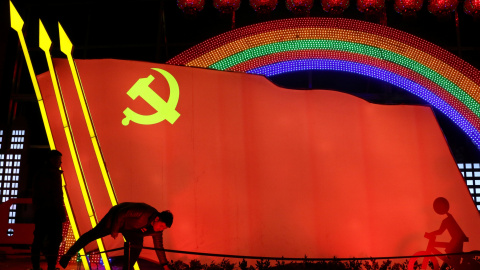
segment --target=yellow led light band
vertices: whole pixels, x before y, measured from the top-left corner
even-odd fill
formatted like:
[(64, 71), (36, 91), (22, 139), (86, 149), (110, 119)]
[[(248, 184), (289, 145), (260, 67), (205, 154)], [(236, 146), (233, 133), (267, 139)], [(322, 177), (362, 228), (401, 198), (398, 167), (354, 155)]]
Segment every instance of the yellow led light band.
[(98, 142), (96, 132), (92, 121), (91, 116), (86, 99), (84, 92), (76, 66), (71, 53), (73, 45), (68, 37), (65, 32), (62, 26), (59, 23), (61, 50), (67, 57), (72, 74), (84, 117), (94, 149), (99, 165), (112, 206), (118, 205), (117, 199), (113, 187), (110, 176), (105, 165), (103, 155), (101, 151), (100, 146)]
[[(39, 43), (40, 47), (45, 53), (46, 58), (52, 82), (54, 88), (55, 94), (61, 117), (68, 143), (71, 155), (74, 162), (75, 169), (77, 176), (79, 180), (83, 177), (83, 173), (78, 163), (77, 155), (72, 136), (67, 115), (64, 107), (63, 98), (59, 90), (59, 87), (52, 61), (50, 53), (51, 44), (51, 40), (48, 35), (41, 21), (39, 21)], [(73, 211), (71, 211), (71, 206), (68, 200), (65, 204), (67, 209), (70, 209), (69, 220), (74, 220)], [(77, 229), (75, 221), (72, 225), (72, 231), (75, 227), (74, 235), (77, 239), (79, 238), (78, 227)], [(66, 184), (63, 178), (62, 182), (64, 194), (68, 194), (66, 191)], [(87, 260), (82, 260), (84, 266), (87, 270), (89, 268)], [(81, 254), (85, 254), (83, 248), (80, 252)], [(88, 211), (89, 207), (87, 205), (87, 212), (91, 212)], [(84, 191), (82, 188), (82, 194)]]
[[(444, 91), (452, 94), (463, 103), (467, 105), (479, 118), (480, 116), (480, 105), (466, 93), (451, 81), (425, 66), (409, 58), (394, 52), (371, 46), (347, 41), (315, 39), (313, 40), (301, 40), (285, 41), (263, 45), (246, 50), (230, 56), (219, 61), (208, 67), (213, 69), (224, 70), (235, 69), (235, 66), (241, 63), (255, 59), (264, 59), (263, 65), (272, 64), (266, 62), (265, 56), (277, 53), (284, 53), (302, 50), (308, 51), (312, 53), (330, 50), (331, 51), (345, 52), (354, 53), (360, 56), (367, 56), (381, 60), (387, 60), (383, 63), (391, 63), (408, 68), (441, 87)], [(269, 59), (275, 61), (284, 61), (280, 59)]]
[(53, 138), (45, 108), (42, 95), (41, 94), (36, 76), (34, 72), (33, 67), (29, 53), (27, 48), (24, 36), (22, 31), (23, 29), (24, 22), (11, 1), (10, 2), (10, 7), (11, 27), (17, 32), (20, 42), (22, 50), (24, 54), (29, 73), (34, 89), (39, 107), (46, 132), (50, 149), (54, 149), (54, 143)]
[[(454, 83), (478, 102), (480, 103), (480, 86), (467, 77), (458, 70), (452, 67), (434, 56), (399, 41), (382, 36), (369, 33), (351, 30), (334, 28), (296, 28), (292, 29), (277, 30), (249, 36), (227, 43), (212, 50), (186, 63), (187, 66), (207, 67), (227, 57), (251, 48), (274, 43), (295, 40), (315, 39), (334, 40), (344, 41), (366, 45), (393, 52), (411, 59), (433, 70)], [(378, 57), (381, 58), (381, 53)]]
[[(41, 22), (40, 23), (40, 47), (45, 53), (54, 89), (57, 102), (61, 117), (64, 130), (76, 173), (80, 187), (92, 228), (96, 226), (97, 222), (90, 196), (83, 171), (80, 162), (77, 149), (73, 138), (73, 134), (65, 107), (63, 96), (60, 90), (53, 65), (50, 53), (51, 41)], [(104, 260), (104, 265), (106, 270), (110, 270), (109, 262), (105, 253), (101, 253)], [(97, 242), (100, 252), (104, 251), (103, 243), (101, 239), (97, 239)]]
[[(30, 75), (34, 88), (41, 114), (44, 125), (46, 130), (46, 134), (48, 139), (49, 146), (52, 151), (56, 149), (45, 108), (43, 100), (35, 74), (29, 53), (27, 48), (22, 30), (23, 28), (23, 20), (10, 0), (10, 4), (11, 24), (12, 28), (17, 31)], [(72, 229), (75, 239), (79, 239), (79, 233), (70, 203), (70, 199), (65, 187), (66, 183), (63, 175), (61, 175), (62, 181), (62, 191), (64, 196), (64, 202), (67, 213)], [(84, 265), (84, 269), (88, 270), (90, 269), (88, 264), (85, 259)], [(84, 249), (80, 249), (80, 255), (85, 255)]]
[[(94, 149), (102, 174), (112, 206), (117, 205), (117, 200), (109, 174), (105, 165), (103, 157), (97, 138), (96, 134), (86, 100), (84, 92), (76, 66), (71, 53), (73, 48), (73, 45), (67, 35), (60, 23), (59, 24), (60, 49), (67, 57), (79, 99), (81, 104), (82, 110), (92, 142)], [(107, 270), (108, 258), (105, 252), (100, 254), (104, 262), (106, 270)], [(100, 239), (97, 240), (100, 252), (105, 251), (103, 244)], [(139, 270), (138, 263), (135, 263), (134, 268), (135, 270)], [(92, 223), (96, 221), (92, 215), (90, 218)]]
[[(331, 53), (325, 60), (334, 59), (341, 60), (341, 53), (353, 53), (361, 57), (371, 57), (374, 64), (378, 58), (378, 67), (387, 70), (391, 70), (399, 76), (415, 72), (419, 85), (426, 82), (435, 84), (436, 93), (428, 88), (423, 90), (420, 94), (430, 91), (434, 96), (441, 97), (452, 110), (447, 111), (452, 120), (468, 134), (479, 146), (480, 129), (476, 128), (480, 119), (480, 71), (451, 53), (429, 42), (404, 32), (380, 25), (349, 19), (313, 18), (296, 18), (271, 21), (243, 27), (211, 38), (191, 48), (169, 60), (168, 64), (196, 66), (222, 70), (228, 70), (252, 73), (267, 74), (266, 69), (272, 69), (299, 64), (322, 51)], [(297, 57), (287, 61), (281, 57), (298, 51)], [(349, 60), (361, 65), (361, 61), (349, 56)], [(460, 112), (461, 117), (454, 116), (454, 111)], [(436, 107), (439, 103), (431, 104)], [(464, 122), (462, 116), (468, 123)]]

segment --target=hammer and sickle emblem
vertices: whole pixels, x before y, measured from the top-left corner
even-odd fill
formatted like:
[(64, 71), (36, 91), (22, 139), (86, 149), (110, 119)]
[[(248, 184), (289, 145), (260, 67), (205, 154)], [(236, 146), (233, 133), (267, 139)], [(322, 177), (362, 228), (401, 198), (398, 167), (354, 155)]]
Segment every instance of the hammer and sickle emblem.
[(163, 75), (167, 81), (170, 89), (170, 95), (168, 101), (166, 102), (152, 90), (149, 86), (154, 79), (154, 78), (151, 74), (146, 78), (141, 78), (128, 90), (127, 95), (133, 100), (140, 96), (142, 98), (158, 112), (150, 115), (142, 115), (135, 112), (127, 107), (123, 112), (125, 117), (122, 121), (123, 126), (127, 126), (131, 120), (132, 121), (139, 124), (146, 125), (150, 125), (158, 123), (164, 120), (166, 120), (172, 124), (177, 120), (180, 114), (175, 110), (179, 99), (179, 87), (175, 78), (168, 72), (164, 70), (156, 68), (151, 68)]

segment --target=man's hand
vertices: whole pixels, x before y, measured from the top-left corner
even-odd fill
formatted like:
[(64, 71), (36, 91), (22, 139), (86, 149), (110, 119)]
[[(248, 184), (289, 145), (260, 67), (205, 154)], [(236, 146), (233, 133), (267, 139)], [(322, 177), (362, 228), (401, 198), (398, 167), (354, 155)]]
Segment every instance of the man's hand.
[(118, 232), (112, 232), (111, 235), (112, 238), (116, 239), (118, 235)]
[(163, 266), (163, 269), (166, 270), (171, 270), (168, 264), (167, 264)]

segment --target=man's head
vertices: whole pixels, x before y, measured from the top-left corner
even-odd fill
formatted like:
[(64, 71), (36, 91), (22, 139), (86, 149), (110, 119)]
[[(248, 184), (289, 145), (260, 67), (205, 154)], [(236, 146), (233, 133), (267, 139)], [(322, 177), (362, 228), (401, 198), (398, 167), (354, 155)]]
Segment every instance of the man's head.
[(52, 165), (56, 167), (56, 168), (60, 168), (62, 163), (62, 153), (57, 150), (51, 150), (47, 155), (47, 162)]
[(152, 224), (154, 231), (162, 231), (167, 228), (170, 228), (173, 222), (173, 216), (171, 212), (167, 210), (159, 213), (158, 214)]
[(448, 213), (449, 209), (449, 204), (448, 200), (442, 197), (439, 197), (434, 200), (434, 205), (433, 203), (434, 210), (437, 214), (442, 215)]

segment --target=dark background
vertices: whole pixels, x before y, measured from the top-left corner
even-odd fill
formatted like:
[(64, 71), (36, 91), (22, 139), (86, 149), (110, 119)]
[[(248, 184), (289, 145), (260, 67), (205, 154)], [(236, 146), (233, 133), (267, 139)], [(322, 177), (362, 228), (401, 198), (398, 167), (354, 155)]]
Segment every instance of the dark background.
[[(80, 59), (114, 58), (164, 63), (185, 50), (203, 41), (232, 29), (232, 20), (231, 15), (222, 14), (213, 7), (213, 0), (206, 0), (204, 9), (195, 15), (186, 15), (177, 6), (175, 0), (88, 1), (72, 0), (66, 1), (26, 0), (13, 0), (14, 4), (25, 23), (23, 30), (36, 75), (48, 70), (44, 54), (38, 47), (38, 36), (39, 18), (43, 22), (53, 42), (51, 53), (53, 57), (65, 57), (59, 50), (58, 33), (58, 22), (60, 22), (74, 45), (73, 58)], [(10, 28), (9, 1), (0, 0), (0, 129), (4, 129), (4, 141), (8, 140), (8, 132), (13, 129), (25, 129), (27, 133), (27, 150), (30, 155), (35, 157), (36, 153), (48, 149), (48, 145), (34, 92), (16, 32)], [(458, 8), (459, 28), (456, 27), (454, 12), (441, 18), (428, 13), (426, 1), (416, 16), (405, 17), (395, 12), (393, 6), (393, 0), (386, 0), (387, 26), (413, 34), (444, 48), (463, 59), (478, 69), (480, 65), (480, 20), (476, 20), (463, 12), (463, 0)], [(344, 72), (322, 71), (304, 71), (279, 75), (269, 78), (278, 85), (294, 89), (327, 89), (350, 93), (373, 103), (384, 104), (429, 104), (404, 90), (378, 80)], [(479, 162), (480, 151), (463, 132), (450, 120), (434, 109), (435, 114), (448, 142), (456, 162)], [(257, 14), (249, 5), (248, 0), (243, 0), (235, 18), (235, 28), (276, 19), (298, 17), (285, 8), (285, 0), (279, 0), (276, 9), (268, 15)], [(351, 1), (350, 6), (340, 17), (380, 23), (379, 16), (366, 16), (357, 10), (355, 1)], [(316, 17), (335, 17), (322, 10), (321, 0), (315, 0), (309, 16)]]

